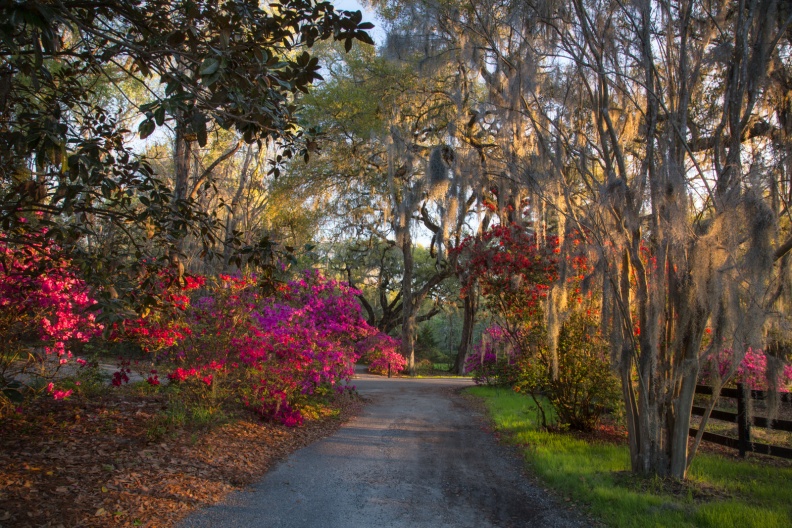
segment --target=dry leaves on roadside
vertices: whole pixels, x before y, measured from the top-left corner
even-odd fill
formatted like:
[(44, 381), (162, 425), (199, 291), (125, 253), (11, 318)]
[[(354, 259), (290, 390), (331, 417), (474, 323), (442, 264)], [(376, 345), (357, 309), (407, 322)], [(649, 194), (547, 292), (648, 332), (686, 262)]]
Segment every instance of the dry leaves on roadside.
[(218, 502), (227, 494), (260, 478), (273, 463), (297, 449), (333, 432), (360, 407), (359, 401), (348, 399), (339, 402), (340, 416), (307, 421), (303, 428), (291, 428), (262, 422), (249, 415), (239, 417), (209, 431), (181, 431), (172, 438), (150, 442), (146, 435), (149, 420), (163, 408), (164, 402), (154, 397), (132, 397), (119, 394), (96, 402), (73, 401), (45, 402), (23, 415), (0, 422), (0, 527), (115, 526), (171, 526), (192, 510)]

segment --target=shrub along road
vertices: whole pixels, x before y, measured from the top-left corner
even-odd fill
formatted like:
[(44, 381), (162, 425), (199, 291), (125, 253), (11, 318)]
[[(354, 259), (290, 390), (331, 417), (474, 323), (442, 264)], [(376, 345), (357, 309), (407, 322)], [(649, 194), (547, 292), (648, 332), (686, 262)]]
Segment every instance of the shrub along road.
[(361, 395), (371, 400), (362, 413), (347, 423), (336, 433), (296, 452), (277, 466), (261, 481), (247, 491), (234, 493), (222, 504), (195, 512), (180, 525), (185, 528), (214, 527), (342, 527), (346, 528), (365, 527), (570, 527), (589, 526), (591, 522), (566, 509), (522, 473), (522, 460), (511, 450), (497, 444), (481, 413), (473, 409), (455, 389), (470, 385), (470, 380), (387, 378), (361, 374), (355, 381)]

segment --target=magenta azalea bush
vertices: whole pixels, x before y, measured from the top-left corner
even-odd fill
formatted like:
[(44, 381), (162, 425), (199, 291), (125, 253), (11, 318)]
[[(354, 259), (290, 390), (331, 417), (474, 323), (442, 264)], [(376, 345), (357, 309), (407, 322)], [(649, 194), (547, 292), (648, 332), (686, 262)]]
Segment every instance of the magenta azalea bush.
[(264, 417), (291, 426), (303, 424), (303, 407), (310, 396), (330, 390), (343, 391), (354, 372), (354, 365), (360, 354), (358, 342), (379, 334), (362, 319), (356, 296), (358, 292), (345, 284), (325, 277), (316, 270), (304, 272), (300, 279), (279, 285), (273, 295), (264, 295), (255, 276), (220, 276), (216, 279), (203, 281), (192, 278), (206, 295), (193, 299), (179, 299), (179, 310), (170, 310), (168, 318), (161, 315), (133, 320), (124, 325), (127, 339), (137, 337), (147, 344), (149, 350), (158, 350), (157, 360), (176, 366), (167, 376), (170, 382), (197, 390), (217, 391), (219, 386), (227, 393), (239, 395), (243, 403)]
[(483, 332), (481, 341), (474, 347), (473, 352), (466, 358), (464, 369), (465, 373), (472, 375), (474, 382), (478, 384), (499, 386), (504, 385), (512, 385), (516, 380), (516, 358), (510, 345), (507, 333), (503, 328), (497, 325), (492, 325)]
[(378, 333), (369, 337), (358, 344), (358, 352), (363, 362), (368, 364), (368, 369), (370, 373), (380, 375), (397, 374), (404, 371), (407, 366), (407, 359), (399, 353), (400, 347), (400, 341), (379, 331)]
[[(162, 300), (163, 306), (113, 325), (104, 337), (112, 342), (132, 343), (163, 367), (142, 374), (150, 386), (160, 385), (165, 378), (183, 395), (216, 401), (229, 398), (239, 401), (264, 417), (293, 427), (302, 423), (314, 397), (345, 391), (361, 353), (368, 355), (375, 369), (390, 366), (396, 372), (404, 370), (405, 360), (397, 352), (398, 342), (372, 328), (361, 316), (357, 291), (314, 270), (307, 271), (297, 280), (263, 288), (255, 275), (221, 275), (215, 278), (172, 276), (172, 270), (152, 269), (145, 293)], [(73, 344), (90, 340), (104, 330), (94, 317), (95, 301), (73, 265), (45, 244), (28, 244), (24, 250), (9, 248), (0, 241), (0, 334), (4, 337), (0, 346), (0, 397), (8, 404), (10, 390), (21, 394), (27, 390), (19, 380), (30, 380), (29, 372), (51, 356), (55, 366), (69, 362)], [(37, 385), (57, 400), (71, 396), (73, 390), (58, 386), (54, 374)], [(112, 384), (119, 386), (129, 382), (133, 373), (129, 361), (119, 357), (119, 368), (112, 378)], [(82, 357), (77, 359), (80, 368), (88, 364)]]
[[(734, 354), (732, 350), (728, 349), (721, 350), (717, 357), (712, 358), (701, 367), (700, 382), (707, 384), (712, 384), (718, 376), (722, 381), (745, 384), (752, 390), (760, 390), (765, 391), (770, 389), (769, 379), (772, 374), (768, 370), (768, 358), (762, 350), (748, 348), (743, 359), (734, 371), (733, 376), (729, 381), (725, 379), (732, 371)], [(786, 365), (775, 373), (776, 377), (773, 389), (779, 392), (789, 392), (792, 387), (792, 365)]]

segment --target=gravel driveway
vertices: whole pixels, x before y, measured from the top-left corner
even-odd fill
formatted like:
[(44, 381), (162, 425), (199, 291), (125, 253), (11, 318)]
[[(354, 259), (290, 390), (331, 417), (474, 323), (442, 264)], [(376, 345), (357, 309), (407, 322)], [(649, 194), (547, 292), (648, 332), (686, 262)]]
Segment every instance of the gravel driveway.
[(233, 494), (222, 504), (195, 512), (180, 525), (184, 528), (212, 527), (311, 528), (520, 527), (581, 527), (590, 524), (560, 505), (523, 475), (521, 460), (510, 450), (499, 445), (486, 430), (483, 416), (470, 408), (453, 389), (471, 384), (468, 380), (387, 378), (361, 374), (355, 382), (360, 393), (371, 400), (360, 415), (347, 423), (335, 434), (296, 452), (273, 469), (262, 481), (243, 492)]

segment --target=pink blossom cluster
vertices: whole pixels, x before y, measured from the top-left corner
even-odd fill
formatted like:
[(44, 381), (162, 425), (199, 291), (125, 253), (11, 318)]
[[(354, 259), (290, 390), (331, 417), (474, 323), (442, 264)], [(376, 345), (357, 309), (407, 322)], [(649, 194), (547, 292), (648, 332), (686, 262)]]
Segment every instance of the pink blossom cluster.
[(481, 340), (474, 346), (473, 351), (465, 360), (464, 370), (466, 374), (472, 374), (474, 382), (478, 384), (498, 384), (505, 371), (515, 363), (515, 355), (509, 352), (507, 331), (499, 325), (492, 325), (484, 330)]
[[(0, 237), (0, 331), (4, 341), (0, 349), (11, 352), (28, 347), (42, 347), (46, 354), (58, 356), (60, 365), (66, 363), (72, 357), (71, 346), (76, 343), (85, 342), (102, 331), (102, 325), (97, 322), (91, 308), (96, 302), (91, 296), (87, 284), (80, 278), (71, 262), (59, 254), (57, 246), (45, 239), (43, 231), (38, 241), (33, 241), (23, 248), (12, 247)], [(71, 393), (53, 389), (49, 391), (57, 399), (65, 398)]]
[[(767, 357), (762, 350), (748, 348), (743, 359), (737, 367), (732, 380), (736, 383), (744, 383), (752, 390), (769, 390)], [(722, 349), (716, 358), (712, 358), (703, 365), (700, 376), (701, 381), (705, 383), (712, 383), (716, 368), (720, 379), (727, 377), (732, 369), (734, 354), (731, 349)], [(792, 385), (792, 365), (786, 365), (778, 374), (775, 390), (782, 392), (789, 392)]]
[(368, 363), (368, 369), (371, 373), (380, 375), (395, 374), (404, 371), (407, 365), (407, 359), (398, 352), (400, 345), (400, 341), (383, 333), (378, 333), (369, 337), (362, 341), (357, 345), (358, 351), (364, 362)]
[(221, 275), (217, 279), (200, 281), (204, 295), (185, 303), (166, 292), (159, 296), (180, 303), (185, 309), (164, 311), (156, 316), (127, 321), (123, 326), (125, 339), (136, 339), (150, 350), (159, 350), (159, 358), (177, 366), (167, 375), (172, 383), (194, 383), (210, 387), (215, 383), (224, 383), (241, 394), (244, 402), (263, 416), (290, 426), (300, 425), (303, 420), (301, 405), (321, 387), (343, 391), (354, 370), (354, 364), (361, 352), (355, 343), (378, 334), (361, 316), (355, 290), (345, 284), (325, 277), (312, 269), (297, 280), (277, 285), (273, 295), (264, 295), (255, 276), (237, 276)]

